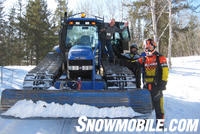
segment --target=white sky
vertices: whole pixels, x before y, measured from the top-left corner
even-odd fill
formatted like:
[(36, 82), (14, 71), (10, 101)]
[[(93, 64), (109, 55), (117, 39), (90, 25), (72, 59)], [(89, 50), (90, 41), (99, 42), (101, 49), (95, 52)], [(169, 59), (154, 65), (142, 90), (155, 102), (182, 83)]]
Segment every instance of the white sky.
[[(17, 2), (17, 0), (6, 0), (6, 3), (5, 1), (4, 5), (7, 11), (8, 8), (9, 9), (14, 6)], [(48, 6), (49, 9), (53, 11), (54, 10), (56, 9), (56, 5), (57, 5), (55, 1), (56, 0), (47, 0)], [(69, 0), (69, 5), (70, 9), (75, 7), (75, 5), (77, 0)], [(28, 0), (22, 0), (24, 4), (25, 5)]]
[[(100, 12), (103, 12), (104, 16), (109, 16), (107, 15), (111, 12), (107, 10), (108, 6), (106, 5), (110, 4), (111, 9), (112, 7), (112, 12), (115, 12), (115, 16), (113, 17), (118, 18), (116, 17), (121, 16), (119, 9), (119, 5), (121, 1), (134, 1), (132, 0), (68, 0), (68, 7), (69, 9), (74, 11), (74, 13), (79, 12), (83, 12), (78, 10), (79, 8), (80, 10), (80, 4), (86, 2), (87, 2), (88, 6), (87, 8), (91, 7), (93, 8), (98, 6), (98, 5), (102, 6), (100, 7), (102, 11)], [(5, 2), (4, 3), (5, 11), (8, 12), (10, 8), (11, 8), (16, 5), (18, 0), (0, 0), (3, 1), (7, 1)], [(49, 7), (50, 11), (54, 11), (56, 8), (56, 4), (55, 0), (46, 0), (48, 4), (48, 9)], [(200, 4), (200, 0), (193, 0), (193, 5), (197, 5)], [(25, 6), (28, 0), (22, 0)], [(97, 14), (97, 11), (95, 10), (91, 12), (95, 12), (92, 14)], [(200, 13), (199, 13), (194, 14), (200, 17)], [(191, 0), (187, 0), (189, 1)], [(126, 15), (126, 12), (125, 13)]]
[[(80, 9), (90, 10), (90, 13), (93, 15), (95, 15), (100, 16), (97, 14), (99, 14), (103, 15), (100, 17), (103, 17), (104, 16), (106, 21), (110, 20), (113, 16), (116, 20), (121, 21), (123, 20), (126, 21), (122, 18), (119, 17), (123, 15), (120, 12), (122, 11), (120, 5), (123, 0), (68, 0), (68, 8), (74, 12), (72, 13), (83, 12), (85, 11), (80, 11)], [(16, 5), (18, 0), (6, 0), (6, 2), (4, 2), (5, 12), (8, 13), (9, 9)], [(57, 4), (56, 4), (55, 0), (47, 0), (48, 7), (51, 12), (53, 12), (56, 8)], [(28, 0), (22, 0), (25, 8), (25, 6)], [(94, 9), (97, 9), (98, 7), (99, 11), (98, 11)], [(123, 11), (124, 15), (126, 11)], [(81, 5), (83, 6), (81, 9)], [(125, 17), (125, 16), (126, 15), (122, 16)]]

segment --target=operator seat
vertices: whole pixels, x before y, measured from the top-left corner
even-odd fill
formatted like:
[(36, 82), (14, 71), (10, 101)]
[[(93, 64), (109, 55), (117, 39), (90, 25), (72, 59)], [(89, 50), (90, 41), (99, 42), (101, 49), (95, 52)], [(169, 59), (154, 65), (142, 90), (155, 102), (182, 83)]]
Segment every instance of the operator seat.
[(84, 35), (82, 36), (81, 36), (80, 40), (80, 44), (87, 45), (91, 46), (90, 37), (91, 36)]

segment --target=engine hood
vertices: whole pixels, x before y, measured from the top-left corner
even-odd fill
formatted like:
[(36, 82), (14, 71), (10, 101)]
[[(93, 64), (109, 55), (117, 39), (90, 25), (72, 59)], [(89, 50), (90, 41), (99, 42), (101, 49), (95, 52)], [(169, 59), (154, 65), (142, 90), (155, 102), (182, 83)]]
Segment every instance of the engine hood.
[(68, 59), (71, 60), (92, 60), (93, 58), (93, 51), (91, 47), (90, 46), (80, 45), (76, 45), (72, 47), (71, 47), (68, 54)]

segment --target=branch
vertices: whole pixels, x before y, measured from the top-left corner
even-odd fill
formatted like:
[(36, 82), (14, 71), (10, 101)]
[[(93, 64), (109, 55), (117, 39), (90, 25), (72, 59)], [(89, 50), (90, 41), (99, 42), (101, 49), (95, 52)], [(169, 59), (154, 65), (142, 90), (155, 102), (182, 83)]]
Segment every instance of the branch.
[(158, 17), (156, 22), (157, 24), (159, 20), (164, 11), (168, 4), (166, 4), (163, 8)]
[(191, 6), (191, 10), (196, 13), (200, 13), (200, 11), (196, 11), (200, 8), (200, 4), (196, 6)]
[(159, 42), (160, 40), (160, 39), (163, 35), (167, 29), (167, 28), (169, 25), (169, 23), (168, 23), (165, 28), (161, 34), (158, 39)]

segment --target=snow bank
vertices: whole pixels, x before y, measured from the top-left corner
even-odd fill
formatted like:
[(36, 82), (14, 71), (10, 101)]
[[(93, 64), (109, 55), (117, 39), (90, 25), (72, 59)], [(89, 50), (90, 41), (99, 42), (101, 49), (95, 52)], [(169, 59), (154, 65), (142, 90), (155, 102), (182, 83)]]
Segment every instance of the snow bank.
[(174, 98), (180, 99), (185, 101), (196, 102), (200, 102), (200, 84), (199, 86), (200, 78), (200, 56), (191, 56), (187, 57), (182, 57), (172, 58), (172, 70), (170, 70), (169, 78), (167, 86), (167, 90), (163, 92), (166, 96), (170, 96)]
[[(1, 93), (4, 89), (22, 89), (23, 85), (23, 81), (25, 76), (28, 72), (30, 70), (34, 68), (36, 66), (4, 66), (3, 69), (3, 74), (2, 79), (4, 81), (0, 81), (0, 95)], [(0, 69), (2, 69), (1, 67), (0, 65)], [(0, 72), (0, 76), (1, 78), (1, 74)]]
[(29, 101), (25, 100), (20, 100), (22, 101), (19, 101), (12, 107), (6, 112), (1, 115), (12, 116), (21, 118), (38, 117), (62, 117), (66, 118), (79, 117), (83, 115), (87, 116), (88, 117), (108, 117), (112, 118), (119, 117), (130, 117), (139, 116), (140, 114), (133, 111), (132, 108), (128, 107), (123, 107), (125, 106), (120, 107), (104, 108), (99, 108), (92, 106), (76, 104), (70, 105), (68, 104), (62, 105), (55, 103), (49, 103), (51, 104), (42, 101), (38, 101), (37, 104), (30, 100)]
[[(3, 83), (0, 82), (0, 92), (5, 89), (21, 89), (23, 85), (23, 81), (25, 76), (28, 72), (29, 71), (35, 67), (36, 66), (4, 66), (3, 69)], [(1, 70), (1, 65), (0, 68)], [(1, 72), (0, 75), (1, 77)]]

